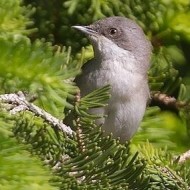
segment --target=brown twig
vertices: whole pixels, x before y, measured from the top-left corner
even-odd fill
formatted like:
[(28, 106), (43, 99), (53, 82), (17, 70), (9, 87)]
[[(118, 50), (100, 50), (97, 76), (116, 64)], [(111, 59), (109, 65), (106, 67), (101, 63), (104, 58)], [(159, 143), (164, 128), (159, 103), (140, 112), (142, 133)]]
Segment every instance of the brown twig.
[[(81, 122), (79, 117), (77, 117), (76, 120), (76, 128), (77, 126), (76, 130), (76, 134), (77, 140), (79, 147), (79, 149), (82, 151), (80, 152), (85, 152), (86, 148), (84, 143), (82, 131), (81, 126)], [(80, 92), (80, 91), (76, 94), (75, 98), (76, 98), (75, 102), (76, 100), (76, 103), (80, 102), (81, 97)]]
[(181, 109), (185, 109), (190, 107), (189, 103), (188, 102), (180, 101), (173, 97), (169, 96), (166, 94), (158, 92), (154, 92), (151, 94), (152, 102), (154, 102), (162, 106), (164, 106), (170, 109), (172, 109), (176, 111), (179, 111)]

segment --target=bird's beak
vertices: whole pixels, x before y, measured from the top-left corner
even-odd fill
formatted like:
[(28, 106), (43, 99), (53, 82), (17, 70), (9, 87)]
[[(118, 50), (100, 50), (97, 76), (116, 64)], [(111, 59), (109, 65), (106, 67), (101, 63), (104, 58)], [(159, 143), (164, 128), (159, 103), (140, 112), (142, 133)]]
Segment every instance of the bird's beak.
[(96, 35), (98, 34), (92, 27), (88, 26), (73, 26), (71, 27), (81, 31), (86, 34), (89, 35), (97, 36)]

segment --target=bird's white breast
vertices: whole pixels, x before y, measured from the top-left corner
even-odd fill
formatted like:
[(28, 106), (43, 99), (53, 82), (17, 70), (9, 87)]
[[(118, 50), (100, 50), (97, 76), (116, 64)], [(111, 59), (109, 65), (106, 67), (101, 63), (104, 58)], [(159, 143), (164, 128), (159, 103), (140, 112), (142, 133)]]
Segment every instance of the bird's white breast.
[(120, 137), (121, 141), (129, 140), (136, 131), (144, 114), (149, 93), (147, 82), (144, 75), (136, 72), (136, 67), (137, 61), (133, 55), (129, 51), (123, 50), (117, 46), (112, 44), (111, 45), (109, 40), (107, 45), (104, 40), (104, 47), (97, 47), (102, 48), (99, 55), (95, 55), (96, 59), (91, 60), (87, 65), (83, 75), (80, 80), (80, 87), (82, 95), (84, 95), (96, 89), (104, 86), (108, 84), (111, 85), (111, 97), (108, 103), (108, 107), (96, 109), (91, 110), (92, 113), (99, 114), (104, 114), (108, 116), (104, 119), (98, 120), (98, 124), (104, 123), (102, 127), (106, 134), (112, 133), (114, 137)]

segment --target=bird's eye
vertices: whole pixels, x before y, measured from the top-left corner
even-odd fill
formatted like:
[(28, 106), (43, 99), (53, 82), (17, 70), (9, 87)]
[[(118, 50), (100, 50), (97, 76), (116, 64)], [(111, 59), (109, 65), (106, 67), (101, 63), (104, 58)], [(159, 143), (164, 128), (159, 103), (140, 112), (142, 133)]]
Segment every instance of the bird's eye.
[(117, 34), (117, 29), (115, 28), (111, 28), (109, 29), (109, 33), (111, 36), (115, 36), (113, 35)]

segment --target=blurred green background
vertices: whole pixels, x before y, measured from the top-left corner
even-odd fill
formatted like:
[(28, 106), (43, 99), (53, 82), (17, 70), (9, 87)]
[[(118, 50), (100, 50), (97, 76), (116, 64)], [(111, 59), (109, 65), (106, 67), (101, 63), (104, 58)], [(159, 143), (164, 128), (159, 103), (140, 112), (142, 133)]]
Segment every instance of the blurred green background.
[[(132, 149), (141, 151), (145, 150), (138, 145), (145, 145), (149, 141), (154, 148), (159, 148), (163, 149), (166, 147), (168, 152), (177, 155), (189, 149), (190, 145), (190, 103), (189, 105), (190, 94), (190, 2), (186, 0), (116, 0), (114, 1), (108, 0), (24, 0), (0, 0), (0, 94), (17, 92), (21, 90), (32, 96), (37, 97), (34, 103), (58, 118), (63, 119), (72, 106), (69, 102), (74, 99), (77, 89), (72, 80), (80, 71), (80, 66), (93, 56), (92, 48), (85, 36), (70, 27), (74, 25), (87, 25), (99, 19), (110, 16), (116, 15), (128, 17), (134, 20), (142, 27), (153, 46), (153, 51), (151, 63), (151, 67), (149, 71), (149, 83), (152, 92), (158, 91), (172, 97), (174, 97), (180, 102), (185, 102), (187, 106), (176, 108), (175, 105), (171, 106), (164, 105), (153, 101), (147, 109), (144, 119), (138, 132), (133, 138), (131, 143)], [(41, 154), (45, 155), (49, 154), (49, 142), (57, 142), (57, 137), (52, 131), (48, 134), (48, 138), (37, 138), (35, 135), (37, 132), (36, 126), (44, 126), (42, 131), (46, 129), (42, 120), (38, 119), (32, 114), (21, 115), (16, 119), (9, 116), (2, 111), (0, 115), (0, 137), (1, 146), (0, 159), (0, 168), (2, 179), (0, 183), (3, 189), (9, 189), (7, 176), (11, 176), (14, 178), (17, 168), (10, 174), (9, 169), (1, 167), (6, 163), (14, 166), (14, 163), (10, 163), (11, 158), (6, 157), (11, 149), (13, 153), (22, 151), (26, 158), (30, 158), (30, 154), (25, 152), (27, 148), (20, 147), (20, 141), (29, 144), (29, 148), (32, 153), (35, 144), (39, 145), (43, 140), (47, 143), (39, 150), (42, 160), (46, 160)], [(37, 163), (32, 170), (49, 179), (49, 170)], [(72, 143), (65, 148), (62, 147), (64, 153), (72, 152), (69, 155), (76, 156), (76, 142)], [(31, 189), (43, 189), (46, 184), (42, 179), (35, 184), (45, 184), (33, 187), (29, 185)], [(25, 184), (31, 184), (26, 180), (22, 180), (17, 189), (25, 189)], [(17, 161), (22, 159), (22, 154), (15, 156), (13, 160)], [(14, 129), (19, 126), (23, 126), (22, 130), (15, 132)], [(36, 174), (28, 172), (23, 175), (36, 176)], [(19, 146), (17, 149), (17, 142), (14, 138), (19, 138)], [(20, 164), (19, 167), (24, 169), (26, 164)], [(29, 160), (25, 160), (28, 164), (33, 161)], [(36, 168), (38, 164), (40, 168), (38, 172)], [(54, 189), (51, 185), (47, 189)], [(34, 127), (34, 131), (29, 130)]]

